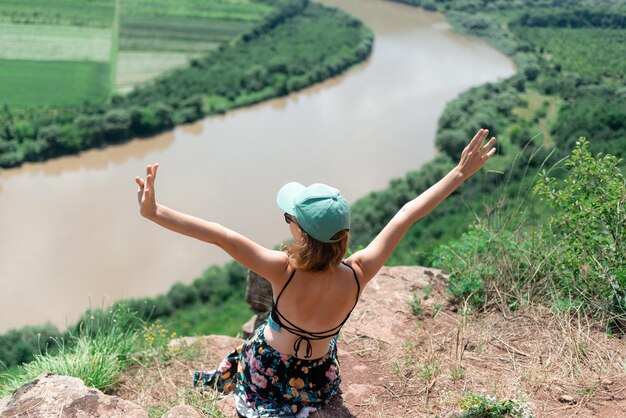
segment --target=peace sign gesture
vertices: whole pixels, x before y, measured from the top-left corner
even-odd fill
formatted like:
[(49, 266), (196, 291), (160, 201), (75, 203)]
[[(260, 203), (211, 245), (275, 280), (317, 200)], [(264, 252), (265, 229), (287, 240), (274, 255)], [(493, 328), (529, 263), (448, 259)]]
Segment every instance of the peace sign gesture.
[(158, 168), (158, 162), (153, 165), (148, 165), (146, 169), (146, 180), (136, 176), (135, 181), (139, 187), (137, 192), (138, 196), (138, 202), (140, 206), (140, 214), (149, 219), (153, 218), (156, 214), (157, 207), (155, 195), (154, 183)]

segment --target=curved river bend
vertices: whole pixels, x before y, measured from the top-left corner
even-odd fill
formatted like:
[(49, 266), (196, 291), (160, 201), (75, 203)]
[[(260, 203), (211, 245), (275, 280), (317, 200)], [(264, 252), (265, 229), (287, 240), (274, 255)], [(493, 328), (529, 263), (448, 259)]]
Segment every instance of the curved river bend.
[(147, 163), (160, 162), (157, 192), (159, 201), (173, 208), (226, 225), (271, 248), (289, 233), (274, 199), (277, 189), (288, 181), (329, 183), (339, 188), (351, 202), (373, 190), (385, 187), (389, 180), (416, 169), (435, 155), (434, 140), (437, 120), (447, 102), (470, 87), (513, 75), (514, 63), (479, 39), (453, 33), (442, 15), (380, 0), (326, 0), (322, 3), (342, 8), (364, 21), (375, 33), (375, 45), (371, 58), (345, 75), (288, 97), (200, 121), (149, 140), (137, 140), (127, 144), (6, 171), (0, 174), (0, 330), (49, 321), (61, 327), (76, 320), (85, 307), (98, 307), (124, 297), (150, 296), (167, 291), (174, 282), (190, 282), (212, 263), (224, 263), (228, 258), (220, 249), (171, 233), (139, 217), (133, 178), (144, 173)]

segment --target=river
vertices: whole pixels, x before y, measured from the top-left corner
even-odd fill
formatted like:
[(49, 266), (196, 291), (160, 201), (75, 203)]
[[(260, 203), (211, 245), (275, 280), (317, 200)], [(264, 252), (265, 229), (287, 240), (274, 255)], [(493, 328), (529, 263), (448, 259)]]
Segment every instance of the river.
[(477, 38), (454, 34), (442, 15), (380, 0), (326, 0), (322, 3), (346, 9), (374, 30), (375, 44), (371, 58), (346, 74), (295, 94), (177, 128), (172, 132), (120, 145), (0, 172), (0, 330), (49, 321), (62, 328), (75, 321), (85, 308), (103, 306), (120, 298), (150, 296), (167, 291), (175, 282), (189, 283), (211, 264), (227, 262), (228, 257), (217, 248), (169, 232), (139, 217), (133, 177), (144, 174), (147, 163), (160, 162), (156, 188), (158, 201), (173, 208), (223, 224), (271, 248), (290, 234), (274, 201), (276, 191), (288, 181), (329, 183), (340, 189), (350, 202), (387, 185), (389, 180), (416, 169), (435, 155), (434, 140), (437, 121), (446, 103), (468, 88), (513, 75), (515, 70), (512, 61)]

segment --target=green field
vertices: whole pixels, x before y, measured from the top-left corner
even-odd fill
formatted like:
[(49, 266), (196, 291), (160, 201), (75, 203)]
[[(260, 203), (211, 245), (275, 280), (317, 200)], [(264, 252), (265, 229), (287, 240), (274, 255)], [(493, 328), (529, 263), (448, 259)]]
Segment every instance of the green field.
[(150, 17), (133, 15), (135, 16), (122, 16), (120, 24), (120, 50), (145, 51), (195, 52), (211, 50), (224, 43), (230, 41), (233, 37), (250, 29), (255, 25), (251, 22), (212, 20), (197, 18), (173, 16), (174, 17), (160, 16)]
[(189, 59), (195, 57), (187, 53), (165, 52), (133, 51), (123, 51), (118, 54), (117, 63), (117, 69), (116, 90), (123, 93), (130, 91), (132, 87), (150, 80), (168, 71), (188, 65)]
[(122, 15), (127, 16), (131, 15), (148, 16), (173, 16), (200, 18), (212, 20), (245, 21), (259, 22), (274, 9), (269, 6), (261, 3), (248, 0), (121, 0), (122, 11)]
[(135, 86), (173, 69), (186, 66), (190, 60), (217, 48), (251, 29), (274, 9), (266, 5), (247, 1), (217, 0), (121, 0), (119, 43), (120, 52), (117, 64), (116, 90), (126, 92)]
[(0, 60), (0, 96), (3, 102), (12, 107), (70, 106), (88, 100), (94, 102), (100, 102), (108, 98), (109, 86), (109, 64), (100, 62), (39, 61), (29, 60)]
[(111, 0), (2, 0), (0, 8), (0, 21), (23, 24), (75, 26), (86, 26), (104, 28), (110, 28), (113, 17), (115, 1)]
[(580, 28), (534, 28), (524, 28), (520, 35), (524, 38), (543, 50), (548, 56), (561, 65), (563, 71), (572, 72), (591, 77), (604, 77), (623, 80), (626, 73), (626, 31), (622, 29)]
[(31, 25), (0, 23), (0, 59), (35, 60), (70, 61), (109, 61), (111, 53), (111, 30), (107, 28), (99, 28), (68, 26), (38, 25)]
[(268, 5), (246, 0), (2, 0), (0, 11), (0, 75), (2, 102), (17, 107), (64, 106), (79, 104), (86, 100), (102, 101), (110, 97), (111, 88), (123, 93), (170, 70), (188, 65), (189, 61), (213, 50), (254, 27), (266, 18), (274, 9)]

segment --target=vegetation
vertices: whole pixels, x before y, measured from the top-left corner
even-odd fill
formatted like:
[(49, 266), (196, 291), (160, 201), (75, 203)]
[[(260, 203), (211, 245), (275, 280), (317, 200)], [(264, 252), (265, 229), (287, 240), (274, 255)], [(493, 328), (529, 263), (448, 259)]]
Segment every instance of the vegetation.
[[(585, 2), (574, 5), (564, 1), (476, 2), (456, 1), (433, 1), (430, 8), (445, 11), (456, 29), (481, 36), (514, 58), (520, 72), (507, 80), (474, 88), (448, 104), (439, 121), (436, 143), (442, 154), (418, 171), (391, 181), (387, 189), (374, 192), (354, 205), (354, 244), (365, 245), (404, 203), (427, 188), (452, 166), (467, 139), (477, 127), (487, 127), (499, 137), (498, 153), (483, 174), (474, 177), (425, 219), (413, 226), (390, 260), (394, 264), (434, 265), (450, 270), (449, 291), (473, 309), (496, 308), (509, 311), (540, 304), (571, 318), (583, 317), (612, 334), (626, 331), (626, 260), (624, 256), (625, 192), (623, 158), (626, 152), (626, 93), (622, 68), (625, 63), (620, 43), (626, 10), (617, 2)], [(569, 47), (570, 40), (579, 40), (588, 35), (585, 48)], [(408, 304), (421, 308), (414, 297)], [(590, 143), (578, 138), (591, 137)]]
[[(524, 38), (541, 49), (546, 56), (551, 56), (559, 65), (561, 71), (578, 73), (584, 77), (595, 79), (602, 78), (617, 79), (623, 82), (626, 71), (626, 64), (622, 57), (626, 55), (626, 31), (622, 29), (588, 28), (563, 28), (547, 27), (545, 28), (536, 28), (524, 31)], [(609, 56), (603, 48), (607, 48), (612, 52)], [(602, 62), (601, 66), (596, 64)]]
[[(179, 124), (192, 122), (202, 117), (289, 93), (338, 74), (369, 55), (372, 45), (372, 33), (357, 20), (342, 12), (303, 0), (265, 0), (264, 12), (271, 6), (273, 12), (231, 45), (223, 45), (208, 56), (194, 59), (189, 67), (174, 71), (149, 84), (136, 89), (124, 96), (114, 96), (108, 103), (95, 99), (76, 107), (34, 110), (6, 106), (0, 115), (0, 167), (14, 167), (25, 161), (38, 161), (126, 140), (133, 137), (151, 135)], [(133, 39), (153, 39), (151, 29), (145, 26), (139, 32), (134, 29), (124, 32), (125, 23), (122, 18), (122, 48), (128, 39), (132, 49)], [(139, 1), (143, 8), (137, 16), (143, 16), (152, 9)], [(181, 39), (169, 34), (167, 39), (180, 39), (183, 43), (189, 34), (180, 33)], [(155, 22), (165, 19), (158, 15), (150, 21)], [(185, 16), (177, 16), (173, 22), (189, 18)], [(199, 27), (185, 24), (191, 32)], [(147, 45), (140, 42), (138, 48), (147, 49)], [(217, 31), (227, 28), (223, 25), (215, 27)]]
[[(56, 112), (32, 110), (16, 110), (6, 105), (0, 115), (0, 167), (18, 165), (24, 160), (37, 161), (50, 157), (123, 140), (132, 136), (149, 135), (179, 123), (193, 121), (207, 114), (216, 113), (302, 88), (339, 73), (369, 54), (372, 44), (372, 33), (356, 20), (341, 12), (303, 1), (276, 1), (269, 2), (280, 7), (259, 26), (252, 30), (233, 46), (223, 47), (207, 58), (195, 60), (192, 67), (178, 71), (124, 97), (117, 97), (108, 104), (86, 104), (79, 109), (66, 109)], [(125, 301), (131, 312), (144, 321), (160, 320), (181, 334), (205, 333), (219, 331), (233, 334), (249, 316), (249, 309), (243, 309), (241, 301), (246, 273), (241, 267), (233, 263), (223, 267), (211, 267), (190, 286), (176, 284), (166, 295)], [(55, 349), (49, 342), (51, 336), (58, 337), (59, 331), (50, 326), (51, 330), (43, 335), (42, 343), (37, 338), (38, 329), (28, 327), (10, 331), (6, 340), (15, 343), (7, 353), (0, 352), (0, 360), (8, 367), (31, 361), (34, 354)], [(71, 338), (92, 315), (105, 315), (99, 310), (87, 312), (61, 339), (71, 345)], [(228, 315), (231, 321), (218, 321)], [(223, 328), (212, 328), (219, 322)]]
[[(89, 97), (95, 100), (105, 100), (109, 93), (109, 64), (101, 62), (21, 60), (5, 60), (0, 66), (0, 97), (4, 98), (6, 104), (5, 113), (14, 106), (19, 107), (28, 106), (37, 101), (43, 106), (65, 106), (70, 105)], [(17, 131), (25, 129), (24, 135), (33, 135), (37, 134), (32, 126), (21, 121), (16, 124)], [(0, 166), (16, 157), (6, 154), (0, 144)], [(19, 150), (19, 143), (0, 137), (0, 141), (14, 142), (8, 145), (9, 149)]]
[[(409, 3), (445, 12), (457, 29), (487, 38), (514, 58), (521, 71), (510, 79), (477, 87), (449, 103), (440, 119), (436, 142), (442, 153), (418, 171), (391, 181), (387, 189), (372, 193), (353, 205), (353, 245), (365, 245), (404, 203), (434, 183), (451, 168), (465, 142), (478, 127), (487, 127), (498, 136), (500, 145), (486, 172), (473, 178), (409, 232), (391, 259), (391, 263), (446, 266), (451, 272), (450, 291), (474, 307), (499, 306), (512, 311), (532, 302), (546, 304), (557, 310), (583, 312), (620, 331), (626, 311), (624, 252), (624, 187), (623, 164), (619, 159), (626, 151), (626, 94), (622, 71), (605, 68), (623, 68), (622, 47), (616, 44), (625, 12), (619, 1), (606, 0), (600, 13), (597, 1), (539, 0), (494, 1), (486, 0), (405, 0)], [(0, 166), (10, 166), (125, 139), (135, 135), (148, 135), (170, 126), (297, 89), (336, 73), (369, 54), (372, 34), (345, 15), (296, 1), (274, 14), (232, 46), (218, 48), (209, 58), (195, 60), (190, 69), (180, 70), (125, 97), (115, 97), (109, 103), (64, 110), (54, 117), (31, 111), (4, 110), (2, 120), (5, 128), (0, 141)], [(207, 270), (206, 278), (190, 286), (176, 285), (167, 295), (128, 302), (139, 318), (169, 322), (173, 315), (189, 322), (188, 308), (200, 309), (241, 292), (244, 274), (231, 265)], [(16, 365), (31, 358), (33, 330), (27, 330), (26, 336), (15, 334), (12, 339), (26, 348), (6, 354)], [(570, 39), (580, 39), (586, 33), (606, 35), (593, 37), (595, 68), (590, 68), (584, 48), (565, 49)], [(317, 41), (350, 46), (319, 52)], [(194, 91), (196, 85), (217, 78), (214, 90)], [(415, 295), (410, 307), (422, 312), (426, 300)], [(180, 328), (176, 332), (204, 332), (197, 328)], [(302, 43), (289, 43), (280, 38), (301, 38)], [(244, 57), (254, 57), (254, 64), (243, 63)], [(593, 141), (576, 143), (582, 135)], [(328, 42), (327, 34), (342, 41)], [(347, 27), (357, 27), (358, 36)]]
[[(626, 213), (623, 209), (626, 202), (626, 180), (617, 165), (618, 161), (614, 156), (592, 156), (587, 142), (581, 139), (570, 157), (564, 163), (566, 175), (558, 180), (543, 171), (533, 189), (534, 195), (547, 204), (545, 209), (530, 196), (519, 197), (515, 213), (505, 210), (498, 212), (487, 222), (483, 221), (475, 224), (458, 240), (435, 249), (435, 265), (449, 268), (451, 275), (449, 281), (450, 290), (453, 295), (468, 301), (475, 306), (498, 305), (514, 309), (529, 303), (541, 303), (559, 310), (576, 309), (600, 320), (605, 326), (616, 325), (621, 328), (626, 322)], [(537, 212), (543, 213), (542, 219), (537, 221)]]
[(486, 397), (473, 393), (469, 393), (461, 400), (461, 407), (464, 412), (460, 415), (464, 418), (497, 418), (501, 417), (522, 418), (530, 418), (534, 416), (530, 410), (529, 405), (520, 403), (510, 399), (504, 400), (498, 400), (492, 397)]
[(26, 327), (11, 330), (0, 336), (0, 364), (4, 369), (30, 362), (45, 353), (70, 352), (78, 342), (77, 336), (84, 338), (109, 333), (112, 324), (122, 321), (118, 317), (122, 311), (128, 318), (124, 317), (125, 321), (135, 326), (159, 322), (178, 335), (203, 335), (209, 333), (220, 333), (235, 335), (239, 332), (241, 325), (251, 317), (252, 313), (244, 299), (247, 270), (234, 261), (224, 266), (211, 266), (198, 278), (189, 285), (175, 284), (166, 294), (155, 297), (123, 300), (117, 302), (107, 309), (93, 309), (85, 311), (79, 320), (62, 333), (50, 324), (34, 327)]
[[(4, 397), (20, 386), (32, 380), (42, 373), (46, 372), (77, 377), (83, 380), (87, 386), (91, 386), (103, 390), (108, 390), (117, 383), (121, 371), (131, 363), (131, 355), (141, 350), (141, 331), (131, 324), (133, 318), (126, 309), (120, 309), (112, 312), (110, 316), (99, 318), (91, 317), (89, 322), (75, 334), (71, 334), (66, 341), (57, 340), (58, 348), (56, 353), (52, 355), (47, 353), (36, 354), (33, 361), (20, 366), (13, 373), (3, 376), (4, 380), (0, 382), (0, 397)], [(92, 330), (91, 325), (96, 325)]]
[[(436, 143), (442, 153), (434, 160), (402, 178), (392, 180), (387, 189), (371, 193), (353, 206), (354, 231), (353, 242), (356, 246), (365, 245), (406, 201), (427, 188), (452, 167), (466, 141), (478, 127), (488, 128), (499, 137), (498, 151), (486, 172), (473, 178), (428, 216), (413, 226), (390, 260), (391, 264), (413, 264), (430, 265), (433, 261), (433, 249), (460, 236), (478, 218), (490, 218), (497, 207), (514, 205), (513, 201), (506, 201), (531, 187), (533, 178), (548, 156), (555, 161), (568, 155), (580, 136), (591, 137), (590, 150), (593, 154), (603, 151), (622, 158), (626, 149), (626, 97), (623, 80), (617, 72), (604, 71), (601, 77), (586, 75), (585, 71), (575, 72), (590, 65), (581, 49), (568, 50), (567, 55), (572, 67), (566, 71), (558, 52), (550, 51), (531, 35), (537, 28), (539, 17), (544, 16), (543, 27), (554, 31), (593, 30), (595, 25), (601, 30), (611, 31), (622, 24), (626, 11), (619, 1), (605, 1), (600, 12), (596, 1), (576, 2), (576, 12), (571, 11), (572, 3), (564, 0), (476, 1), (437, 1), (405, 0), (401, 2), (445, 12), (453, 25), (461, 31), (482, 36), (515, 59), (520, 71), (510, 79), (472, 89), (449, 103), (439, 121)], [(599, 53), (593, 64), (596, 69), (608, 68), (616, 59), (625, 62), (611, 39), (596, 37), (594, 51)], [(585, 28), (572, 29), (574, 22), (587, 21)]]
[(0, 21), (17, 24), (40, 25), (71, 26), (105, 28), (109, 28), (113, 18), (115, 2), (111, 0), (56, 0), (52, 1), (46, 0), (3, 0), (0, 12)]
[[(4, 72), (2, 102), (13, 109), (42, 108), (55, 111), (59, 108), (75, 107), (87, 101), (91, 103), (105, 103), (116, 88), (129, 88), (175, 68), (188, 66), (190, 60), (229, 42), (235, 37), (247, 32), (263, 22), (274, 9), (270, 4), (246, 1), (231, 2), (222, 0), (200, 1), (188, 1), (157, 0), (150, 2), (131, 0), (78, 1), (70, 2), (60, 0), (44, 3), (39, 0), (27, 0), (19, 3), (8, 1), (0, 15), (0, 58), (9, 66), (20, 64), (12, 60), (27, 60), (40, 61), (23, 73), (16, 71)], [(95, 62), (105, 64), (106, 75), (95, 75), (85, 84), (99, 87), (97, 91), (84, 89), (84, 80), (76, 66), (86, 66)], [(184, 58), (154, 67), (154, 59), (141, 66), (144, 56), (136, 52), (158, 54), (161, 61), (168, 61), (174, 51)], [(18, 81), (24, 76), (44, 79), (44, 89), (28, 88)], [(47, 73), (57, 74), (59, 64), (64, 66), (65, 79), (58, 83), (46, 77)], [(73, 69), (77, 71), (79, 77), (76, 83), (70, 82)], [(118, 49), (124, 54), (118, 63)], [(107, 77), (110, 82), (102, 85), (102, 79)], [(68, 89), (72, 94), (65, 96)]]

